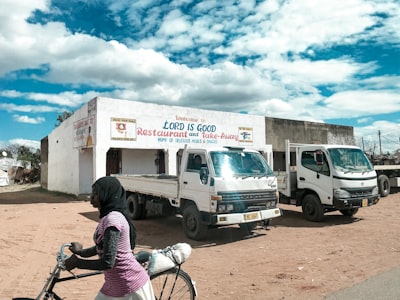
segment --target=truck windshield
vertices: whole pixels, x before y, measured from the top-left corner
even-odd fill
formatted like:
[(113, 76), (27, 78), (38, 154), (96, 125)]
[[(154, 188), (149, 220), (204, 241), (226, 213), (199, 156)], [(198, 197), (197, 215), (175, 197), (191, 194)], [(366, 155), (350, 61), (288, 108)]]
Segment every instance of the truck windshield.
[(257, 152), (227, 151), (215, 151), (210, 153), (211, 158), (213, 163), (214, 170), (217, 177), (226, 176), (245, 176), (243, 177), (255, 176), (259, 177), (264, 176), (273, 176), (273, 172), (261, 154)]
[(347, 148), (332, 148), (328, 150), (332, 161), (333, 167), (338, 170), (344, 172), (358, 172), (373, 171), (373, 167), (368, 159), (361, 149)]

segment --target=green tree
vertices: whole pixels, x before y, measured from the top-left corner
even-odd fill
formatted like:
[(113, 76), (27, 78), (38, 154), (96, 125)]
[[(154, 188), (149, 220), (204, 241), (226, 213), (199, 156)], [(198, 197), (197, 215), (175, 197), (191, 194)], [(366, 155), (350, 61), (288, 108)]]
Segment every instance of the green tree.
[(60, 116), (59, 114), (57, 118), (58, 124), (55, 124), (56, 127), (60, 126), (59, 125), (73, 114), (73, 112), (64, 111)]
[(31, 163), (31, 167), (34, 168), (40, 168), (40, 151), (39, 149), (33, 150), (35, 149), (31, 149), (25, 146), (20, 146), (18, 150), (18, 160), (25, 161), (27, 161)]
[[(40, 169), (40, 165), (41, 161), (40, 158), (40, 149), (36, 149), (27, 147), (28, 146), (14, 144), (10, 144), (3, 149), (0, 149), (0, 152), (4, 152), (3, 151), (7, 153), (7, 157), (12, 157), (13, 159), (28, 162), (30, 162), (31, 166), (31, 168), (36, 168)], [(26, 164), (22, 166), (26, 167)]]

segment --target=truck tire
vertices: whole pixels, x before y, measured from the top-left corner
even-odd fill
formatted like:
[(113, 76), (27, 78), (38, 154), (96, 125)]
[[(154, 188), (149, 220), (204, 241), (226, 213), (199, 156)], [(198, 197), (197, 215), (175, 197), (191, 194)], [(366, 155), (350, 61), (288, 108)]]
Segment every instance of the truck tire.
[(381, 197), (385, 197), (389, 195), (390, 193), (390, 183), (389, 179), (386, 175), (380, 174), (378, 178), (378, 184), (379, 192), (381, 196)]
[(127, 211), (128, 217), (129, 217), (134, 220), (142, 219), (144, 216), (144, 212), (143, 204), (139, 204), (138, 195), (136, 194), (130, 194), (127, 199)]
[(352, 209), (347, 209), (339, 210), (342, 214), (342, 215), (350, 217), (354, 216), (358, 211), (358, 208), (350, 208)]
[(195, 205), (194, 206), (193, 204), (186, 207), (183, 212), (183, 219), (182, 223), (184, 232), (187, 237), (194, 240), (199, 240), (203, 239), (206, 235), (208, 230), (208, 227), (204, 224), (202, 222), (200, 213)]
[(302, 211), (305, 218), (310, 221), (315, 222), (319, 222), (323, 220), (324, 216), (324, 209), (318, 197), (314, 194), (308, 194), (303, 198), (302, 205)]

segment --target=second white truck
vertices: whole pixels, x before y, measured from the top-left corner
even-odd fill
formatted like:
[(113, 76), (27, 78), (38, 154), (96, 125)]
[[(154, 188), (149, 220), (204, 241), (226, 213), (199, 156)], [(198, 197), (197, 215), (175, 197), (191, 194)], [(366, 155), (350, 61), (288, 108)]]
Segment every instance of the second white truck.
[(378, 184), (379, 190), (381, 197), (385, 197), (389, 195), (391, 190), (391, 188), (400, 188), (400, 165), (398, 164), (391, 165), (383, 164), (378, 164), (374, 165), (374, 167), (378, 177)]
[(114, 175), (121, 183), (126, 190), (129, 214), (134, 219), (144, 219), (148, 213), (161, 215), (176, 214), (182, 216), (183, 229), (187, 237), (196, 240), (201, 240), (206, 236), (208, 228), (237, 224), (247, 231), (254, 229), (257, 223), (261, 221), (267, 222), (271, 219), (281, 216), (281, 211), (277, 206), (278, 199), (277, 180), (272, 170), (264, 158), (258, 151), (229, 147), (201, 149), (185, 149), (177, 157), (180, 167), (178, 176), (157, 174), (151, 175), (138, 175), (118, 174)]
[[(285, 155), (286, 171), (277, 171), (280, 196), (280, 203), (291, 204), (302, 207), (303, 214), (306, 219), (317, 222), (323, 219), (326, 212), (338, 210), (345, 216), (353, 216), (359, 208), (373, 205), (379, 202), (380, 197), (377, 184), (377, 174), (365, 154), (360, 148), (354, 146), (307, 144), (301, 144), (291, 143), (286, 139), (286, 151)], [(291, 157), (291, 149), (295, 150), (295, 157)]]

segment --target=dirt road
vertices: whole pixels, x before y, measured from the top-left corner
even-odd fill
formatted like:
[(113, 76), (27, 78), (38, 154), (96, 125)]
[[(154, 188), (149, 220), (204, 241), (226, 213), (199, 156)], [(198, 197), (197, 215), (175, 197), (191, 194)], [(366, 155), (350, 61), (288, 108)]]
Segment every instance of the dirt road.
[[(201, 242), (188, 240), (182, 232), (180, 220), (174, 217), (160, 219), (154, 218), (135, 222), (138, 231), (137, 250), (161, 248), (179, 242), (189, 242), (193, 248), (192, 255), (183, 267), (196, 281), (200, 299), (312, 299), (322, 299), (332, 292), (361, 282), (369, 277), (400, 265), (400, 192), (381, 199), (377, 205), (360, 210), (354, 218), (345, 217), (337, 213), (328, 213), (323, 223), (311, 223), (303, 219), (299, 209), (291, 206), (280, 205), (285, 215), (274, 220), (268, 229), (257, 228), (252, 237), (244, 237), (238, 227), (223, 228), (211, 231), (208, 239)], [(0, 299), (10, 299), (14, 297), (36, 297), (55, 262), (55, 253), (63, 242), (80, 241), (86, 246), (92, 245), (91, 238), (96, 225), (98, 212), (87, 202), (67, 195), (49, 193), (34, 185), (22, 190), (18, 187), (0, 187), (0, 224), (2, 233), (0, 237)], [(102, 283), (102, 274), (93, 278), (60, 284), (56, 290), (67, 299), (92, 299)]]

